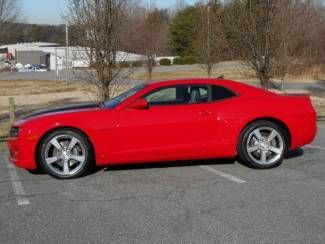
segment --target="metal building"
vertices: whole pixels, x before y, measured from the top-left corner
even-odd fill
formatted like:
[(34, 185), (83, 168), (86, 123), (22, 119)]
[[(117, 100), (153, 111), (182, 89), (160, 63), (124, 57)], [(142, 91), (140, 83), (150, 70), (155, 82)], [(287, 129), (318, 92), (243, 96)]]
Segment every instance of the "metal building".
[(16, 61), (24, 65), (28, 64), (35, 65), (44, 65), (47, 67), (49, 67), (50, 63), (50, 54), (47, 53), (42, 51), (32, 50), (30, 51), (16, 51)]

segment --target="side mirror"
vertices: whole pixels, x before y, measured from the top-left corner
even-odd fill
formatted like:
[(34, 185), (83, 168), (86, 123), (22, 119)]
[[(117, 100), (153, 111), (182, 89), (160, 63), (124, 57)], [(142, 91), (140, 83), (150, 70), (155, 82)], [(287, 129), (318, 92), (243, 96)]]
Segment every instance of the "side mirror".
[(148, 107), (148, 102), (145, 100), (147, 99), (141, 98), (137, 100), (131, 104), (128, 108), (129, 109), (135, 109), (139, 110), (144, 109), (148, 109), (149, 105)]

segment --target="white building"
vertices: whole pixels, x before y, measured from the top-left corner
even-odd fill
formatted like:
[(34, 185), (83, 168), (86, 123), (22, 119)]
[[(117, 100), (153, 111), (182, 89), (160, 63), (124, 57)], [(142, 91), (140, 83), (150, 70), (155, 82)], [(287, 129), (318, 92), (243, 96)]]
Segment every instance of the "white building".
[[(68, 53), (66, 47), (56, 43), (38, 42), (34, 42), (32, 43), (21, 43), (5, 45), (0, 46), (0, 48), (8, 48), (8, 52), (13, 54), (17, 62), (19, 62), (20, 53), (24, 53), (23, 65), (30, 64), (35, 64), (35, 53), (44, 53), (48, 57), (46, 63), (43, 63), (51, 70), (59, 70), (67, 68), (65, 67), (74, 68), (85, 67), (89, 67), (87, 52), (87, 48), (81, 47), (68, 47)], [(123, 52), (119, 51), (117, 54), (117, 60), (121, 62), (122, 61), (130, 62), (142, 60), (145, 60), (145, 56), (137, 54)], [(29, 52), (31, 58), (28, 60)]]
[(60, 45), (55, 43), (39, 42), (33, 42), (29, 43), (21, 43), (4, 45), (0, 46), (0, 48), (8, 48), (8, 51), (14, 55), (18, 51), (41, 51), (45, 48), (50, 47), (59, 47)]

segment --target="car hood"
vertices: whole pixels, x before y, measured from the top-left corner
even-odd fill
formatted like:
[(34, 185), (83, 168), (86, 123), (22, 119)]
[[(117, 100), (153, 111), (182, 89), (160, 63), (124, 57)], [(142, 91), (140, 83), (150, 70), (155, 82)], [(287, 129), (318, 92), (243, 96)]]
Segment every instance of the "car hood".
[(42, 110), (29, 114), (21, 118), (21, 120), (27, 120), (31, 118), (40, 116), (44, 115), (48, 115), (60, 113), (72, 112), (82, 110), (94, 108), (98, 108), (100, 104), (96, 103), (85, 103), (87, 104), (83, 104), (68, 106), (66, 106), (52, 109)]

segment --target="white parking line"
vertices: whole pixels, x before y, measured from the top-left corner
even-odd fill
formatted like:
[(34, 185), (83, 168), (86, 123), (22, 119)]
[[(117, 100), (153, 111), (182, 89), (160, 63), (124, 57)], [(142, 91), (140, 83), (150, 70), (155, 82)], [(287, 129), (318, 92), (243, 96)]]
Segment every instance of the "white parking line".
[(16, 197), (18, 205), (29, 205), (30, 203), (29, 199), (27, 198), (21, 182), (15, 168), (12, 164), (8, 162), (8, 160), (4, 158), (5, 163), (9, 174), (11, 183), (13, 188), (14, 194)]
[(306, 145), (303, 147), (316, 149), (325, 150), (325, 147), (317, 146), (318, 145), (314, 145), (308, 144), (310, 145)]
[(218, 176), (224, 177), (225, 178), (231, 181), (238, 183), (245, 183), (247, 182), (239, 178), (229, 174), (225, 173), (221, 171), (219, 171), (211, 167), (204, 165), (200, 165), (202, 166), (198, 166), (205, 170), (210, 172)]

